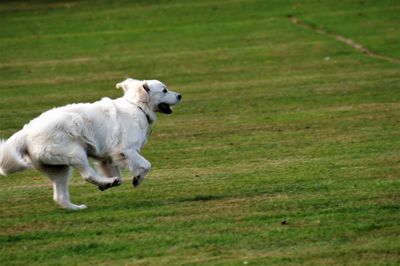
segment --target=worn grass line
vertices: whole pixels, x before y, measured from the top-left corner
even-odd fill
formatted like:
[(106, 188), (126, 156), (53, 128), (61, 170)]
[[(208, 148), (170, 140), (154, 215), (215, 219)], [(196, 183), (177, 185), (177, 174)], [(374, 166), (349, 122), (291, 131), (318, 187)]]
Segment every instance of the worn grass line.
[(296, 26), (301, 27), (305, 29), (310, 30), (319, 34), (327, 36), (332, 37), (338, 41), (344, 43), (349, 46), (355, 49), (363, 54), (367, 55), (367, 56), (391, 62), (391, 63), (400, 64), (400, 59), (388, 56), (378, 54), (368, 49), (362, 45), (349, 38), (347, 38), (343, 36), (336, 33), (325, 30), (323, 28), (319, 28), (307, 23), (300, 19), (294, 16), (289, 16), (290, 22)]

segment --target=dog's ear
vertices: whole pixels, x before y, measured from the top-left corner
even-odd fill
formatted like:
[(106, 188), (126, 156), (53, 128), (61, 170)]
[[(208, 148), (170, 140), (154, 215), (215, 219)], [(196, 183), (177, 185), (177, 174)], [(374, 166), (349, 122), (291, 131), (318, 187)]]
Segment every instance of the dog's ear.
[(146, 81), (145, 80), (142, 86), (144, 90), (148, 93), (150, 90), (150, 89)]
[(137, 92), (137, 97), (138, 101), (146, 103), (150, 102), (149, 101), (149, 93), (150, 89), (147, 83), (145, 82), (144, 81), (138, 89)]
[(125, 93), (128, 89), (128, 87), (125, 81), (123, 82), (117, 83), (116, 85), (116, 89), (122, 89)]

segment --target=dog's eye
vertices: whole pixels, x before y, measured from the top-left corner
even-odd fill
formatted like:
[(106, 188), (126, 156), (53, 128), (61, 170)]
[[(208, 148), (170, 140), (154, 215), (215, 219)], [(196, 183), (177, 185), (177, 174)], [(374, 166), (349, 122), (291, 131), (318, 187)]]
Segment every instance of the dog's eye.
[(163, 88), (165, 89), (161, 92), (166, 93), (168, 92), (166, 88)]

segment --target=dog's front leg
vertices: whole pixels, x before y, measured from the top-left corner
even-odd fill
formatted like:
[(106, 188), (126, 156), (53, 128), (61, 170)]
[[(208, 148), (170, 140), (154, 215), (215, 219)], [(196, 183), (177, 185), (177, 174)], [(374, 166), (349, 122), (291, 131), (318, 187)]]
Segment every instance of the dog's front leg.
[(134, 187), (138, 187), (145, 177), (151, 168), (151, 163), (147, 160), (136, 151), (132, 151), (134, 152), (127, 153), (126, 156), (126, 163), (131, 173), (132, 173), (133, 177), (132, 183)]
[(119, 166), (114, 163), (113, 162), (111, 158), (110, 159), (104, 160), (97, 163), (98, 168), (105, 176), (110, 177), (118, 177), (120, 181), (118, 182), (120, 183), (112, 184), (100, 185), (99, 188), (100, 190), (104, 191), (104, 190), (114, 186), (118, 186), (121, 185), (122, 181), (122, 175)]

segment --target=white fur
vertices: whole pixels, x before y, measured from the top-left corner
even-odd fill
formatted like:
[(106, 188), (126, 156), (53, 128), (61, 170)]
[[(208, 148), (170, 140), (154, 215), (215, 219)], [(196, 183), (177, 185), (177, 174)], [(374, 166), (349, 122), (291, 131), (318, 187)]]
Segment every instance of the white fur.
[[(105, 98), (94, 103), (88, 103), (72, 104), (45, 112), (25, 126), (6, 141), (0, 141), (0, 174), (4, 175), (28, 168), (32, 166), (47, 175), (52, 180), (54, 189), (54, 200), (62, 207), (75, 210), (87, 208), (85, 205), (76, 205), (71, 203), (68, 188), (70, 167), (77, 169), (83, 178), (103, 190), (113, 186), (121, 185), (122, 180), (120, 166), (127, 166), (133, 177), (134, 186), (138, 186), (151, 168), (150, 162), (140, 155), (140, 151), (146, 142), (156, 117), (155, 112), (167, 112), (160, 103), (169, 106), (179, 103), (181, 98), (180, 94), (167, 90), (165, 85), (156, 80), (144, 81), (128, 79), (116, 85), (117, 89), (123, 89), (124, 96), (115, 100)], [(98, 167), (102, 174), (97, 173), (90, 165), (88, 157), (92, 158), (98, 162)]]

